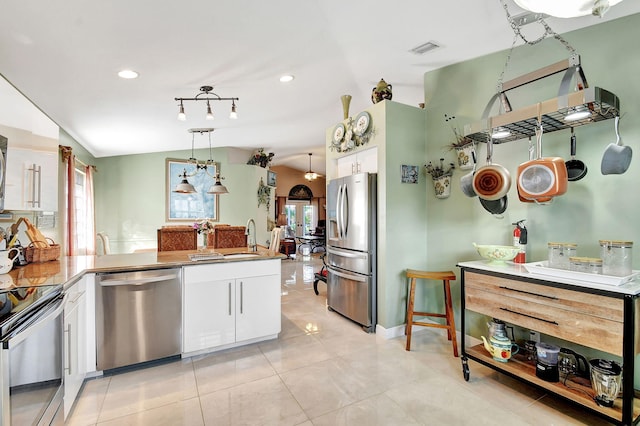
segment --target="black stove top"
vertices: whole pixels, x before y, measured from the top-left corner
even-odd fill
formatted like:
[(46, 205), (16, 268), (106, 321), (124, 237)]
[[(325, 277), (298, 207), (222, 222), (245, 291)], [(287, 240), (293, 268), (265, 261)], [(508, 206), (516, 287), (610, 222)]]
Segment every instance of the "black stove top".
[(36, 312), (38, 307), (44, 304), (61, 293), (62, 289), (62, 285), (40, 285), (42, 286), (24, 287), (20, 287), (0, 290), (0, 338), (4, 338), (4, 336), (19, 324)]

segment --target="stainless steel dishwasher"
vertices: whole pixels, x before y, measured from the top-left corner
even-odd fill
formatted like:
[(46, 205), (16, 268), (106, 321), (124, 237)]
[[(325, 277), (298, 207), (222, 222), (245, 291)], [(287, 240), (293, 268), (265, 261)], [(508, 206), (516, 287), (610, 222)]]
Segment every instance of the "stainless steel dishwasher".
[(181, 268), (174, 268), (118, 273), (99, 273), (96, 277), (96, 324), (97, 370), (107, 370), (181, 354), (182, 325)]

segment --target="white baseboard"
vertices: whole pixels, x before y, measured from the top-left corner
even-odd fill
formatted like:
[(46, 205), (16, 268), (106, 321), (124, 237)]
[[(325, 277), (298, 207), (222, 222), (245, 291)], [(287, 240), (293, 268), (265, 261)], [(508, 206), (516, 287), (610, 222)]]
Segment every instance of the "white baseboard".
[(403, 325), (393, 327), (388, 329), (384, 327), (377, 323), (376, 328), (376, 336), (386, 340), (401, 336), (404, 336), (405, 332), (405, 326)]
[[(388, 329), (378, 324), (376, 326), (376, 336), (385, 339), (390, 339), (403, 336), (405, 335), (406, 324), (401, 325), (392, 327)], [(426, 330), (429, 328), (413, 325), (412, 328), (412, 334), (418, 333)], [(421, 319), (422, 322), (437, 324), (437, 322), (424, 318), (426, 319)]]

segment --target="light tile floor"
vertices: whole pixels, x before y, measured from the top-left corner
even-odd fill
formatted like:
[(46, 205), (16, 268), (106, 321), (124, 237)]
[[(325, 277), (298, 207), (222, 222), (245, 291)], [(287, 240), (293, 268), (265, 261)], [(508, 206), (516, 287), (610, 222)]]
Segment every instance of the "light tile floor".
[(444, 332), (429, 329), (414, 334), (411, 352), (405, 352), (405, 337), (387, 340), (363, 332), (360, 327), (326, 308), (326, 285), (319, 283), (320, 296), (313, 294), (313, 273), (321, 267), (318, 256), (304, 258), (284, 260), (282, 271), (282, 330), (279, 339), (86, 381), (68, 421), (69, 425), (347, 425), (604, 425), (608, 423), (552, 396), (470, 361), (471, 377), (469, 382), (464, 382), (459, 358), (454, 358)]

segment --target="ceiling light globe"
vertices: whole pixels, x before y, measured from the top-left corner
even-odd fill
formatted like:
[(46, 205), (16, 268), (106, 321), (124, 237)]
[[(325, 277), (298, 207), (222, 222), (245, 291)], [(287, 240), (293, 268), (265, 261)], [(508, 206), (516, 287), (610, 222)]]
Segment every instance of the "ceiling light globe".
[(214, 116), (211, 109), (209, 102), (208, 100), (207, 102), (207, 109), (206, 120), (214, 120)]
[(180, 103), (179, 112), (176, 118), (180, 121), (186, 121), (186, 116), (182, 102)]
[(219, 182), (216, 182), (215, 184), (211, 186), (209, 190), (206, 192), (209, 194), (225, 194), (229, 192), (227, 188)]
[(125, 69), (118, 72), (118, 76), (121, 78), (126, 79), (134, 79), (138, 77), (139, 75), (140, 74), (135, 71), (127, 69)]
[(537, 13), (541, 13), (560, 18), (570, 18), (594, 14), (601, 17), (607, 9), (623, 0), (564, 0), (560, 1), (556, 0), (514, 0), (518, 6), (526, 10)]
[(174, 191), (172, 192), (179, 193), (187, 194), (191, 193), (195, 193), (197, 192), (195, 188), (192, 184), (189, 183), (187, 179), (183, 179), (176, 187)]

